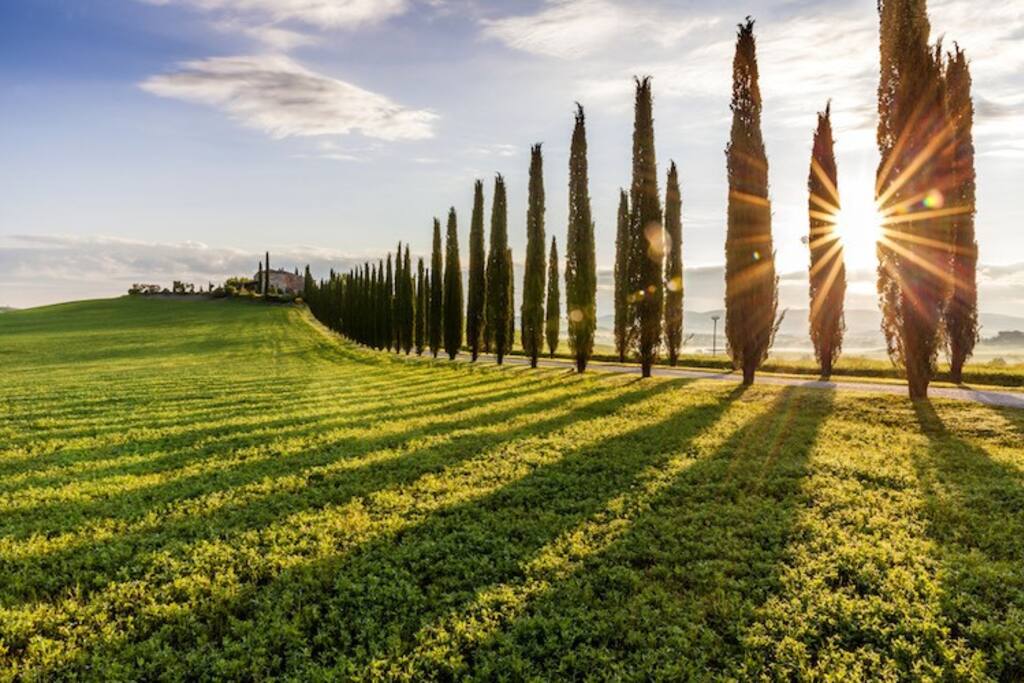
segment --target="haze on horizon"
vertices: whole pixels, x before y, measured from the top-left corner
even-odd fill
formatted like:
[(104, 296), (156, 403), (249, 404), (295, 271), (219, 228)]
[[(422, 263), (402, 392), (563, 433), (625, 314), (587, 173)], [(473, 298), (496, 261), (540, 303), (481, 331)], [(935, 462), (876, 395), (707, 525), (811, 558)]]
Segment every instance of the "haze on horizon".
[[(598, 263), (606, 270), (612, 266), (617, 189), (629, 183), (633, 74), (652, 74), (660, 188), (670, 158), (680, 165), (688, 310), (720, 308), (726, 196), (724, 148), (728, 137), (731, 60), (736, 24), (746, 13), (755, 16), (778, 262), (784, 306), (806, 306), (806, 180), (815, 113), (832, 100), (850, 279), (848, 307), (875, 306), (872, 195), (877, 155), (874, 139), (878, 56), (875, 2), (770, 0), (723, 12), (720, 3), (692, 1), (552, 0), (513, 3), (454, 0), (37, 0), (0, 6), (0, 305), (25, 306), (123, 293), (131, 281), (212, 280), (253, 271), (257, 255), (270, 248), (276, 263), (290, 268), (310, 263), (318, 275), (391, 250), (399, 240), (426, 254), (431, 219), (455, 205), (465, 242), (473, 179), (484, 178), (488, 204), (494, 172), (508, 179), (510, 243), (519, 259), (525, 242), (526, 177), (529, 144), (544, 142), (548, 233), (564, 241), (567, 197), (567, 155), (575, 100), (586, 106)], [(963, 46), (971, 60), (976, 114), (980, 310), (1011, 315), (1024, 311), (1024, 212), (1017, 187), (1024, 171), (1024, 7), (1012, 2), (980, 8), (967, 0), (930, 0), (933, 36)]]

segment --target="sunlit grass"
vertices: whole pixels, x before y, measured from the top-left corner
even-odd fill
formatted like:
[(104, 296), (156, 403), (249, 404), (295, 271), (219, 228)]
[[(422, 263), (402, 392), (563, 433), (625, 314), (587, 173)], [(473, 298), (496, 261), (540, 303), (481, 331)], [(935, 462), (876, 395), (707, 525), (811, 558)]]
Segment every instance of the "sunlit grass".
[(481, 678), (705, 678), (708, 671), (726, 677), (1020, 677), (1024, 666), (1024, 447), (1024, 413), (960, 403), (911, 404), (901, 396), (834, 393), (703, 381), (667, 381), (402, 360), (349, 346), (312, 324), (299, 309), (248, 304), (119, 299), (5, 314), (0, 326), (0, 355), (6, 363), (0, 403), (0, 678), (55, 679), (223, 678), (368, 679)]

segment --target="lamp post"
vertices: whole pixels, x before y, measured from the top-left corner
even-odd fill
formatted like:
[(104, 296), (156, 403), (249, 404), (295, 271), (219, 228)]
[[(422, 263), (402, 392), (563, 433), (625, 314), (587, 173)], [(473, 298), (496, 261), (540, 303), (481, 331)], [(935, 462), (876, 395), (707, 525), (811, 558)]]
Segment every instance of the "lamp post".
[(717, 337), (717, 323), (721, 316), (718, 315), (712, 315), (711, 317), (713, 321), (713, 342), (712, 355), (715, 356), (717, 349), (716, 345)]

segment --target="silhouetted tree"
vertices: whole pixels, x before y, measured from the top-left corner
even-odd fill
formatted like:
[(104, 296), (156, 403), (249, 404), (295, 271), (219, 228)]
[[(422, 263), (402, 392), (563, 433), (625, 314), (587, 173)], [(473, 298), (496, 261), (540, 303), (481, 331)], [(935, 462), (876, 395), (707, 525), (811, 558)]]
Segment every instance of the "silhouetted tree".
[(616, 350), (620, 362), (624, 362), (630, 345), (630, 309), (629, 300), (631, 289), (629, 281), (630, 225), (630, 215), (628, 194), (620, 189), (620, 199), (617, 216), (616, 251), (614, 270), (614, 334)]
[(829, 104), (824, 112), (818, 114), (818, 124), (814, 136), (808, 184), (809, 192), (809, 231), (808, 242), (810, 253), (809, 283), (810, 299), (809, 326), (811, 339), (823, 378), (831, 377), (833, 365), (840, 355), (845, 328), (843, 308), (846, 288), (845, 268), (843, 247), (836, 223), (841, 209)]
[(881, 72), (878, 94), (879, 123), (877, 136), (880, 160), (876, 181), (876, 203), (885, 218), (882, 238), (878, 244), (878, 289), (888, 353), (896, 366), (906, 369), (910, 398), (924, 398), (934, 372), (940, 339), (942, 314), (949, 295), (950, 213), (940, 209), (942, 191), (949, 188), (951, 176), (951, 129), (947, 122), (940, 50), (928, 47), (929, 24), (924, 0), (879, 0)]
[(510, 248), (506, 250), (505, 271), (508, 275), (506, 279), (508, 287), (507, 304), (507, 331), (504, 342), (504, 354), (507, 355), (511, 353), (514, 347), (515, 331), (515, 326), (514, 303), (515, 299), (514, 276), (514, 269), (512, 249)]
[(483, 329), (485, 314), (486, 271), (485, 267), (486, 259), (484, 240), (484, 214), (483, 181), (477, 180), (474, 185), (474, 197), (469, 238), (469, 261), (466, 328), (467, 342), (473, 361), (477, 360), (483, 339)]
[(558, 255), (555, 237), (552, 237), (548, 265), (547, 291), (545, 313), (546, 318), (545, 327), (545, 332), (549, 353), (553, 357), (558, 347), (560, 327), (560, 296), (558, 278)]
[(458, 244), (456, 211), (452, 206), (448, 215), (446, 241), (446, 255), (444, 275), (444, 346), (450, 360), (454, 360), (462, 345), (463, 335), (463, 316), (464, 306), (460, 258)]
[(771, 228), (771, 208), (768, 196), (768, 165), (760, 125), (762, 102), (759, 88), (755, 41), (753, 33), (754, 20), (749, 19), (739, 27), (733, 70), (733, 86), (731, 108), (733, 115), (731, 139), (726, 151), (729, 187), (727, 238), (726, 243), (726, 335), (734, 366), (743, 370), (743, 384), (753, 384), (756, 370), (767, 357), (776, 331), (777, 289)]
[(392, 257), (389, 252), (386, 262), (386, 273), (384, 281), (384, 287), (381, 299), (381, 312), (383, 320), (381, 345), (390, 351), (393, 346), (397, 349), (395, 342), (394, 307), (394, 280), (392, 266)]
[(978, 253), (974, 224), (976, 175), (974, 165), (972, 82), (968, 62), (963, 51), (956, 45), (954, 52), (949, 55), (945, 72), (947, 109), (953, 132), (952, 167), (952, 178), (949, 204), (958, 211), (952, 218), (952, 238), (951, 259), (952, 290), (945, 312), (945, 326), (949, 349), (950, 371), (952, 382), (961, 383), (963, 365), (972, 354), (978, 337), (976, 270)]
[(428, 277), (425, 272), (423, 259), (419, 257), (417, 271), (417, 303), (415, 309), (414, 338), (414, 345), (417, 355), (422, 355), (425, 346), (428, 316), (429, 298), (428, 293), (429, 285)]
[[(568, 337), (570, 349), (574, 356), (578, 372), (583, 372), (593, 351), (594, 337), (596, 326), (596, 263), (593, 221), (591, 211), (588, 182), (587, 146), (584, 111), (578, 103), (571, 143), (569, 163), (569, 206), (565, 272)], [(555, 340), (557, 345), (557, 319), (555, 325)], [(557, 272), (557, 266), (552, 264), (552, 272)], [(555, 244), (552, 240), (552, 253), (555, 254)], [(549, 309), (549, 322), (552, 315)]]
[(665, 211), (665, 225), (668, 244), (665, 275), (665, 298), (664, 319), (665, 341), (671, 366), (677, 365), (679, 352), (683, 338), (683, 273), (682, 248), (681, 197), (676, 164), (672, 160), (667, 177)]
[(537, 144), (531, 147), (528, 193), (526, 257), (524, 265), (524, 279), (521, 309), (521, 338), (523, 350), (530, 359), (531, 367), (536, 367), (538, 355), (541, 353), (544, 341), (545, 245), (544, 215), (545, 209), (541, 145)]
[(507, 204), (504, 180), (500, 174), (496, 176), (492, 208), (486, 291), (486, 338), (492, 340), (498, 364), (502, 363), (511, 341), (507, 336), (513, 314), (512, 301), (509, 297), (512, 277), (508, 255), (507, 224)]
[(270, 273), (269, 254), (268, 250), (265, 254), (265, 267), (263, 271), (264, 275), (263, 294), (265, 299), (267, 297), (270, 291)]
[(629, 264), (630, 297), (632, 334), (641, 365), (642, 377), (649, 377), (660, 346), (663, 296), (663, 282), (664, 234), (662, 210), (657, 181), (650, 77), (636, 78), (635, 121), (633, 140), (633, 175), (630, 195)]
[(402, 270), (403, 274), (402, 278), (401, 335), (400, 345), (407, 356), (413, 347), (413, 330), (416, 304), (414, 300), (415, 294), (411, 264), (411, 257), (408, 244), (406, 244)]
[(443, 258), (440, 223), (435, 217), (433, 227), (433, 241), (430, 274), (431, 278), (430, 301), (428, 312), (429, 316), (429, 326), (428, 343), (432, 355), (436, 358), (442, 342), (443, 320)]

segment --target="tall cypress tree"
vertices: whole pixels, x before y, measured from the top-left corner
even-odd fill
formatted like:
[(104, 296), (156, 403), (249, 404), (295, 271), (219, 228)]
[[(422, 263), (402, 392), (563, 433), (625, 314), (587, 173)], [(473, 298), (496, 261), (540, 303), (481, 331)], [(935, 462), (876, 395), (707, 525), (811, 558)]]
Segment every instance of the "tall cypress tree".
[(665, 226), (668, 243), (665, 276), (665, 286), (666, 290), (664, 316), (665, 340), (671, 366), (676, 366), (683, 337), (683, 280), (681, 198), (676, 164), (672, 160), (668, 173), (666, 189), (665, 218)]
[(394, 281), (392, 265), (392, 257), (390, 252), (387, 257), (386, 266), (386, 273), (382, 300), (383, 332), (382, 345), (389, 351), (394, 347), (397, 351), (397, 344), (394, 343), (395, 337), (394, 312)]
[(971, 97), (971, 77), (967, 60), (963, 51), (957, 45), (954, 52), (948, 56), (945, 75), (947, 109), (953, 133), (951, 205), (960, 210), (952, 219), (952, 236), (951, 261), (952, 289), (945, 313), (945, 327), (949, 348), (950, 371), (952, 382), (961, 383), (963, 366), (973, 353), (978, 336), (976, 272), (978, 253), (974, 224), (976, 181), (973, 138), (973, 105)]
[(660, 346), (663, 290), (664, 233), (661, 202), (657, 182), (652, 109), (652, 97), (650, 77), (636, 78), (635, 121), (633, 141), (633, 175), (630, 197), (631, 210), (630, 223), (629, 280), (631, 287), (631, 316), (632, 328), (643, 377), (649, 377)]
[(265, 261), (266, 265), (263, 271), (264, 274), (263, 293), (265, 299), (269, 294), (270, 288), (270, 273), (269, 254), (268, 250), (265, 254)]
[(483, 182), (477, 179), (474, 185), (474, 197), (469, 239), (469, 262), (466, 328), (467, 341), (473, 362), (477, 360), (483, 339), (483, 327), (484, 323), (486, 280), (485, 266), (486, 258), (484, 242), (484, 215)]
[(515, 290), (514, 266), (512, 248), (506, 250), (505, 266), (507, 289), (507, 302), (506, 313), (507, 331), (504, 341), (504, 354), (510, 354), (514, 348), (515, 330), (515, 317), (514, 312)]
[(895, 365), (905, 369), (911, 398), (924, 398), (934, 372), (939, 346), (943, 311), (950, 291), (949, 260), (952, 210), (937, 208), (939, 191), (949, 179), (952, 128), (948, 125), (940, 52), (928, 46), (929, 25), (924, 0), (879, 0), (881, 75), (879, 87), (878, 144), (881, 159), (876, 178), (876, 202), (884, 218), (883, 233), (878, 246), (878, 288), (888, 352)]
[(555, 236), (551, 241), (551, 247), (548, 262), (548, 269), (547, 292), (545, 312), (546, 319), (545, 326), (545, 332), (549, 355), (553, 357), (558, 348), (560, 327), (560, 295), (558, 279), (558, 255)]
[(617, 216), (616, 251), (614, 270), (614, 335), (616, 351), (620, 362), (625, 362), (627, 352), (630, 346), (629, 298), (631, 289), (629, 283), (629, 271), (630, 235), (629, 231), (630, 221), (629, 199), (627, 193), (620, 189), (620, 198)]
[(423, 259), (419, 257), (417, 271), (417, 301), (415, 309), (414, 336), (414, 345), (417, 355), (422, 355), (425, 347), (429, 304), (428, 287), (428, 280), (425, 272)]
[[(569, 205), (565, 275), (569, 347), (575, 358), (577, 372), (583, 372), (593, 351), (594, 337), (596, 326), (596, 263), (593, 220), (591, 212), (588, 181), (587, 143), (583, 108), (578, 103), (571, 143), (569, 163)], [(553, 272), (557, 272), (557, 265), (552, 265)], [(556, 248), (552, 241), (552, 254)]]
[(726, 252), (726, 335), (734, 366), (743, 370), (743, 384), (753, 384), (756, 370), (767, 357), (776, 331), (777, 285), (771, 229), (771, 207), (768, 195), (768, 165), (760, 126), (762, 104), (758, 81), (758, 69), (753, 31), (754, 21), (748, 18), (739, 28), (733, 68), (733, 86), (731, 107), (733, 118), (730, 142), (726, 150), (729, 188)]
[(536, 367), (538, 355), (542, 352), (544, 340), (545, 246), (544, 214), (545, 210), (541, 145), (537, 144), (531, 147), (528, 193), (526, 258), (524, 266), (523, 298), (521, 308), (521, 338), (523, 350), (530, 359), (531, 367)]
[(511, 274), (508, 257), (507, 220), (507, 205), (505, 184), (502, 176), (498, 174), (495, 180), (494, 198), (492, 205), (486, 291), (486, 333), (492, 341), (498, 364), (502, 364), (510, 342), (508, 338), (509, 320), (512, 316), (512, 303), (509, 297)]
[(411, 264), (411, 257), (408, 244), (406, 244), (402, 270), (403, 274), (402, 281), (402, 309), (401, 339), (400, 346), (407, 356), (413, 347), (413, 330), (415, 313), (414, 288)]
[(810, 296), (809, 329), (822, 377), (827, 378), (831, 376), (833, 366), (840, 354), (845, 327), (843, 307), (846, 289), (845, 265), (842, 244), (836, 223), (841, 207), (838, 191), (838, 181), (829, 106), (818, 115), (818, 123), (813, 142), (808, 185), (809, 191), (809, 230), (808, 243), (810, 252), (809, 287)]
[(382, 350), (389, 346), (390, 328), (389, 322), (390, 298), (389, 293), (386, 289), (386, 284), (384, 263), (381, 259), (378, 264), (374, 311), (377, 323), (376, 328), (375, 346), (378, 350)]
[(458, 244), (456, 211), (453, 206), (449, 211), (447, 225), (444, 279), (444, 346), (450, 360), (454, 360), (461, 347), (463, 338), (464, 307), (461, 266)]
[(428, 343), (432, 355), (436, 358), (442, 343), (443, 323), (443, 258), (440, 223), (435, 217), (433, 228), (433, 241), (430, 273), (431, 279), (429, 313), (429, 324)]

